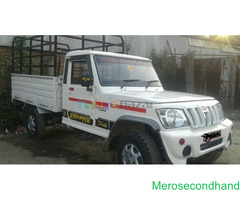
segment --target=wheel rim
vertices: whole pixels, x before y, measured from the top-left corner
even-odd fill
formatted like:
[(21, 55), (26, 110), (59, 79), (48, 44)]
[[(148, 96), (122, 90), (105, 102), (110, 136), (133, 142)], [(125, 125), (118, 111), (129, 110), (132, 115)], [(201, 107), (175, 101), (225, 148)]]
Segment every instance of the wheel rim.
[(136, 146), (132, 144), (128, 144), (124, 146), (122, 153), (122, 160), (124, 164), (143, 164), (143, 161), (142, 156), (140, 152)]
[(28, 129), (31, 134), (34, 134), (36, 131), (36, 122), (34, 116), (30, 115), (28, 119)]

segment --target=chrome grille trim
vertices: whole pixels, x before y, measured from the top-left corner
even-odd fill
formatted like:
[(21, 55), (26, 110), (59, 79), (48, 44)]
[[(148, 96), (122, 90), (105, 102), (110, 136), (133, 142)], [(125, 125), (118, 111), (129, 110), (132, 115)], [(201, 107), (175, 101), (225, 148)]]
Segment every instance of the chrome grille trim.
[(203, 113), (199, 107), (195, 108), (195, 109), (197, 112), (200, 119), (200, 126), (205, 126), (205, 121), (204, 114)]
[(212, 124), (216, 124), (217, 123), (216, 114), (211, 106), (208, 106), (208, 109), (211, 115), (212, 119)]
[(213, 109), (217, 119), (216, 118), (217, 123), (220, 121), (218, 113), (216, 106), (217, 105), (213, 106)]
[(195, 106), (188, 108), (185, 109), (185, 112), (190, 123), (193, 128), (208, 126), (220, 123), (218, 111), (215, 104), (211, 106)]

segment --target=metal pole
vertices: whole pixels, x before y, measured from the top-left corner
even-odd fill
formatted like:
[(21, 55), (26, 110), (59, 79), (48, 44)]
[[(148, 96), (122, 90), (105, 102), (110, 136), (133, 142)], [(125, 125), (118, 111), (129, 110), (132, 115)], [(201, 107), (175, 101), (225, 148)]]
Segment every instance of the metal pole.
[(15, 47), (14, 42), (12, 42), (12, 73), (14, 73), (14, 55), (15, 57), (14, 52), (15, 54), (14, 49), (15, 51), (14, 47), (14, 45)]
[(21, 41), (20, 44), (20, 74), (22, 74), (22, 63), (23, 65), (22, 58), (22, 52), (23, 54), (22, 50), (23, 46), (23, 41)]
[(54, 36), (54, 76), (56, 76), (57, 72), (56, 67), (57, 69), (57, 36)]
[(30, 43), (29, 52), (29, 74), (32, 74), (32, 39), (30, 39)]
[(49, 43), (50, 41), (49, 46), (49, 53), (51, 53), (52, 49), (51, 41), (52, 43), (51, 35), (49, 35)]
[(125, 44), (122, 36), (119, 36), (122, 44), (121, 47), (122, 45), (122, 54), (124, 54), (125, 50)]
[(41, 45), (40, 58), (40, 75), (43, 75), (43, 36), (41, 36)]
[(173, 53), (172, 53), (170, 45), (168, 40), (167, 39), (167, 43), (171, 56), (172, 57), (173, 57)]
[(103, 35), (103, 45), (102, 50), (104, 53), (105, 49), (105, 35)]
[(86, 36), (82, 35), (82, 49), (86, 48), (85, 47), (85, 37)]

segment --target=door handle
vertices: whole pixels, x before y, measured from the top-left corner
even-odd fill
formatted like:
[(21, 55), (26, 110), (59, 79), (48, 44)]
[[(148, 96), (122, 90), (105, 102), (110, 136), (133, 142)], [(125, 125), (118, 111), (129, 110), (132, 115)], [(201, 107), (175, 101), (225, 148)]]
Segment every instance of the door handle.
[(69, 91), (74, 91), (74, 89), (75, 88), (71, 87), (70, 86)]

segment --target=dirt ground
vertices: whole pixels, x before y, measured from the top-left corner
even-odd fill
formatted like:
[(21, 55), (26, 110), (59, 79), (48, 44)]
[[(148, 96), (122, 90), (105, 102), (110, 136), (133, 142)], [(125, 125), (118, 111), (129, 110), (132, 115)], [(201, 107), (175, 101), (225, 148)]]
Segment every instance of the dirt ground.
[[(52, 127), (47, 130), (47, 135), (44, 139), (36, 141), (30, 139), (26, 133), (9, 133), (0, 134), (0, 164), (116, 164), (116, 159), (114, 153), (109, 153), (101, 138), (94, 136), (90, 136), (82, 132), (75, 132), (63, 127)], [(234, 125), (233, 143), (227, 151), (224, 151), (222, 155), (214, 164), (240, 164), (240, 111), (234, 110), (226, 112), (227, 117), (233, 121)]]
[(48, 128), (46, 137), (40, 140), (35, 141), (29, 138), (29, 136), (25, 133), (17, 134), (10, 134), (2, 136), (2, 139), (0, 139), (0, 163), (3, 164), (70, 164), (107, 164), (114, 163), (115, 158), (113, 153), (108, 152), (103, 140), (96, 136), (88, 135), (83, 132), (75, 132), (68, 129), (64, 127), (51, 127)]

